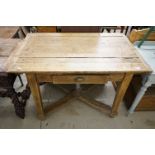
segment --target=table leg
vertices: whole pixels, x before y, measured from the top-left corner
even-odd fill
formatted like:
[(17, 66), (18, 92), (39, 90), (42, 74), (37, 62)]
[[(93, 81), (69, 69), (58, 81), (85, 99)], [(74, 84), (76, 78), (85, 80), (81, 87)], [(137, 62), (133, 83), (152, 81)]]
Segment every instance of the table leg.
[(38, 118), (42, 120), (44, 119), (44, 112), (43, 108), (41, 95), (39, 85), (36, 79), (36, 75), (34, 74), (30, 74), (30, 73), (26, 75), (27, 77), (30, 88), (35, 102), (37, 113)]
[(112, 110), (110, 116), (113, 117), (116, 115), (117, 115), (119, 106), (124, 96), (130, 82), (133, 76), (133, 74), (131, 73), (127, 73), (125, 74), (123, 79), (119, 85), (119, 86), (117, 90), (115, 98), (112, 106)]

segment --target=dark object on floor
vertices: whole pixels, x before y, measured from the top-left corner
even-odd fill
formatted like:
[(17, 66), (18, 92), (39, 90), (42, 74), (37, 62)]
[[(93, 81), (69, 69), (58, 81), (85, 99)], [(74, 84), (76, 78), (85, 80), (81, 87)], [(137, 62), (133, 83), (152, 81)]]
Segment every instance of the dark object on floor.
[[(28, 86), (26, 88), (23, 92), (20, 93), (20, 92), (17, 93), (13, 87), (13, 85), (15, 78), (13, 77), (17, 76), (13, 74), (11, 75), (5, 76), (5, 79), (4, 77), (3, 82), (6, 86), (7, 87), (2, 87), (4, 88), (0, 90), (0, 97), (9, 97), (12, 101), (12, 102), (14, 105), (16, 115), (20, 117), (20, 118), (24, 118), (25, 116), (25, 108), (26, 102), (30, 95), (30, 90)], [(10, 78), (14, 79), (11, 83), (9, 83), (10, 79)], [(0, 78), (2, 78), (1, 76)]]

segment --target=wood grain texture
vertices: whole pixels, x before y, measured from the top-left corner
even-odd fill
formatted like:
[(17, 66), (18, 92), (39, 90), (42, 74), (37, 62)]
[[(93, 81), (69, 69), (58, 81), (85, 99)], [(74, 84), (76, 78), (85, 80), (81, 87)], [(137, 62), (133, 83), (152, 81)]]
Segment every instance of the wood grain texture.
[(43, 108), (41, 95), (39, 85), (36, 78), (35, 74), (26, 74), (28, 81), (28, 83), (30, 87), (32, 93), (36, 106), (37, 115), (39, 119), (43, 120), (44, 118), (44, 112)]
[(81, 95), (78, 99), (83, 102), (92, 107), (102, 112), (108, 112), (108, 114), (111, 109), (111, 107), (110, 106), (100, 102), (91, 98), (84, 95)]
[(112, 117), (116, 115), (117, 115), (118, 111), (118, 109), (124, 96), (129, 84), (130, 84), (131, 79), (132, 81), (133, 74), (129, 73), (126, 73), (124, 76), (124, 78), (120, 84), (119, 83), (119, 88), (117, 90), (115, 98), (112, 106), (111, 115)]
[(7, 59), (9, 58), (5, 57), (0, 57), (0, 74), (2, 71), (2, 73), (6, 71)]
[(0, 26), (0, 38), (12, 38), (17, 32), (19, 28), (20, 27), (14, 26)]
[(0, 72), (5, 72), (6, 70), (7, 62), (10, 55), (16, 47), (17, 45), (20, 41), (19, 39), (4, 39), (0, 38)]
[(123, 36), (124, 35), (117, 37), (103, 36), (105, 37), (99, 36), (101, 37), (95, 36), (72, 36), (65, 36), (63, 35), (59, 37), (58, 35), (51, 37), (52, 36), (47, 34), (40, 36), (36, 34), (34, 35), (30, 35), (25, 43), (24, 47), (22, 49), (22, 53), (20, 53), (20, 57), (32, 57), (45, 58), (49, 57), (53, 58), (58, 57), (65, 57), (63, 58), (70, 57), (94, 57), (120, 57), (135, 57), (137, 56), (135, 52), (134, 53), (135, 48), (126, 41)]
[(72, 99), (73, 101), (73, 97), (72, 94), (67, 94), (67, 95), (55, 102), (49, 105), (44, 108), (45, 113), (49, 112), (49, 111), (53, 110), (58, 107), (66, 103), (67, 101), (67, 103), (71, 101)]
[[(40, 82), (53, 82), (55, 84), (59, 83), (60, 85), (60, 83), (69, 84), (78, 82), (81, 83), (86, 83), (84, 84), (92, 83), (90, 84), (95, 83), (102, 84), (108, 81), (108, 80), (111, 81), (118, 81), (122, 80), (122, 79), (124, 76), (124, 74), (109, 74), (93, 75), (89, 75), (77, 74), (79, 75), (73, 74), (75, 75), (70, 74), (64, 75), (66, 74), (60, 75), (56, 74), (56, 75), (48, 73), (43, 74), (39, 73), (36, 73), (37, 81)], [(83, 78), (83, 81), (78, 81), (77, 77), (78, 78)]]
[[(78, 59), (80, 58), (22, 58), (14, 57), (10, 60), (10, 64), (8, 67), (8, 72), (20, 72), (18, 73), (27, 72), (37, 72), (44, 73), (48, 72), (55, 73), (85, 73), (89, 74), (93, 73), (96, 74), (116, 72), (134, 72), (138, 73), (145, 72), (151, 72), (152, 70), (144, 63), (139, 59), (129, 60), (131, 59), (113, 58), (102, 58), (102, 60), (99, 58), (95, 59), (85, 58)], [(136, 60), (138, 61), (134, 61), (134, 60)]]
[(117, 72), (150, 72), (151, 70), (148, 66), (137, 53), (136, 49), (132, 45), (123, 34), (115, 34), (85, 33), (50, 33), (43, 34), (37, 33), (39, 34), (28, 34), (26, 38), (21, 46), (14, 54), (11, 60), (11, 65), (8, 65), (8, 72), (44, 72), (59, 73), (63, 72), (67, 73), (84, 72), (82, 73)]
[(59, 75), (53, 76), (53, 83), (56, 84), (73, 84), (77, 83), (82, 84), (103, 84), (109, 81), (117, 81), (122, 79), (123, 78), (123, 74), (112, 75), (108, 74), (106, 75)]
[(119, 86), (116, 93), (114, 101), (112, 107), (111, 114), (110, 114), (112, 117), (116, 115), (117, 115), (119, 106), (120, 106), (122, 100), (129, 85), (131, 80), (132, 80), (133, 74), (129, 73), (127, 73), (125, 74), (123, 79), (119, 85)]
[(4, 57), (2, 56), (8, 57), (14, 49), (19, 41), (21, 40), (17, 39), (6, 39), (0, 38), (0, 57)]

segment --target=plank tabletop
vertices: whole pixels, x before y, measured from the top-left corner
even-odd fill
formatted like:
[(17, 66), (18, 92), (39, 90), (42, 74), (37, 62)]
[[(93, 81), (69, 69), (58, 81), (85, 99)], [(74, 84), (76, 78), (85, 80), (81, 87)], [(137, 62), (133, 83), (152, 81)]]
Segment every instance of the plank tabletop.
[(12, 38), (17, 32), (19, 28), (18, 26), (0, 26), (0, 38)]
[(136, 49), (123, 34), (111, 33), (107, 34), (103, 33), (36, 33), (34, 34), (28, 34), (26, 38), (23, 42), (15, 51), (10, 57), (7, 67), (7, 72), (40, 72), (63, 73), (94, 73), (117, 72), (133, 72), (137, 73), (144, 72), (150, 72), (151, 70), (138, 53)]
[(0, 72), (4, 72), (6, 71), (5, 66), (6, 68), (7, 61), (10, 55), (15, 48), (19, 42), (19, 39), (8, 39), (0, 38)]

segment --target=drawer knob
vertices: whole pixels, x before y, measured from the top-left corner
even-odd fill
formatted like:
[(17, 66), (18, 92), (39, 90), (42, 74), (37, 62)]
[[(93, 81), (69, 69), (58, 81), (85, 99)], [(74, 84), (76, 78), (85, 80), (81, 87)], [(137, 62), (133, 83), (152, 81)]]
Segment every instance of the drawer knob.
[(84, 81), (84, 77), (76, 77), (74, 80), (77, 82), (81, 82)]

